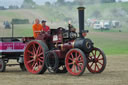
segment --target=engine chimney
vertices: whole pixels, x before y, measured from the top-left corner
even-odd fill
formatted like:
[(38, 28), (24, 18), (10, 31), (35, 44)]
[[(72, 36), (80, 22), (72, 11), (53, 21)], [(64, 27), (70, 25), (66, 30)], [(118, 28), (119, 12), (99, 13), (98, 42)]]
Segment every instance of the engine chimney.
[(83, 30), (84, 32), (84, 11), (85, 7), (78, 7), (78, 11), (79, 21), (79, 28), (80, 38), (83, 38), (82, 33)]

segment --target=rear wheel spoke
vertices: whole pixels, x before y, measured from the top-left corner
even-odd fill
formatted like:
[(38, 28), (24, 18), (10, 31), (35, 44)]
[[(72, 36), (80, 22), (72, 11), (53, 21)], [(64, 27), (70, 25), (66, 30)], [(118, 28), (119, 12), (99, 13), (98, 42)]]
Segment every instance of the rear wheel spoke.
[(36, 48), (35, 44), (33, 44), (33, 48), (34, 52), (36, 52)]
[(69, 57), (69, 60), (73, 61), (73, 59)]
[(27, 62), (28, 64), (33, 62), (35, 60), (33, 59), (31, 60), (30, 60)]
[(73, 70), (74, 69), (74, 65), (73, 63), (71, 70)]
[(78, 59), (82, 56), (80, 55), (76, 57), (78, 58), (76, 59)]
[(33, 58), (33, 56), (28, 56), (31, 58)]
[(77, 56), (77, 52), (75, 52), (75, 58), (79, 57)]
[(36, 51), (36, 56), (39, 52), (40, 46), (39, 45)]
[(33, 71), (37, 70), (35, 69), (37, 65), (37, 63), (35, 63), (35, 65), (33, 67), (32, 71)]
[(35, 60), (32, 64), (32, 68), (35, 64)]
[(29, 50), (26, 52), (32, 55), (34, 55), (33, 52), (32, 52)]
[(73, 65), (72, 61), (71, 63), (68, 63), (68, 65)]
[(42, 51), (39, 55), (38, 53), (38, 57), (42, 55), (44, 56), (44, 53)]
[(39, 57), (39, 58), (44, 60), (44, 57)]
[(74, 59), (74, 57), (72, 53), (71, 54), (72, 59)]
[(44, 62), (44, 60), (42, 60), (39, 58), (37, 59), (41, 62)]

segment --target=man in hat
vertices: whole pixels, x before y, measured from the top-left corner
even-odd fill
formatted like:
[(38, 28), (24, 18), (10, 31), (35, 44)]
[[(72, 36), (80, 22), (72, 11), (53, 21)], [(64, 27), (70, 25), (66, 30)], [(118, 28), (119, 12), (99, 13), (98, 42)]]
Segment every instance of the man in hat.
[(46, 25), (46, 21), (44, 20), (42, 20), (42, 30), (45, 32), (50, 32), (50, 30), (49, 26)]
[(33, 32), (34, 38), (38, 38), (37, 37), (42, 29), (42, 27), (38, 18), (36, 19), (35, 20), (35, 24), (33, 26)]

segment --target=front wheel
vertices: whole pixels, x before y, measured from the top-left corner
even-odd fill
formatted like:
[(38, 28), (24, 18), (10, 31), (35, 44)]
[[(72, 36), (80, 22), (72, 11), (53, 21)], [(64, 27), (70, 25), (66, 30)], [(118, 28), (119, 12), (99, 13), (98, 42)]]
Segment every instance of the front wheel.
[(95, 48), (89, 53), (87, 66), (88, 70), (92, 73), (99, 73), (103, 72), (106, 66), (106, 57), (103, 51), (98, 48)]
[(66, 54), (65, 63), (67, 71), (72, 75), (77, 76), (78, 76), (82, 75), (85, 70), (87, 61), (84, 53), (82, 50), (76, 48), (74, 49), (68, 50), (70, 51)]

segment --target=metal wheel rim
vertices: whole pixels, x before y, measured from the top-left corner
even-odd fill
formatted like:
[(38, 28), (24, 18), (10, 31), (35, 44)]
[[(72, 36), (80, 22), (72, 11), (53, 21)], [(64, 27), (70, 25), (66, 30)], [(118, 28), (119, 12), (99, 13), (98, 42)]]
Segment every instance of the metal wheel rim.
[(96, 48), (94, 48), (92, 52), (89, 53), (88, 61), (89, 61), (87, 65), (87, 68), (93, 73), (98, 73), (104, 68), (105, 58), (104, 60), (104, 55), (101, 50), (100, 50)]
[(24, 56), (24, 60), (25, 66), (29, 72), (36, 74), (37, 73), (41, 71), (44, 65), (44, 50), (40, 44), (41, 43), (39, 43), (35, 41), (31, 42), (30, 42), (26, 48), (25, 51)]
[[(84, 59), (81, 53), (78, 51), (77, 50), (73, 50), (69, 52), (68, 55), (66, 56), (66, 67), (69, 73), (71, 73), (72, 75), (80, 75), (84, 68), (84, 65), (85, 63), (84, 63)], [(75, 56), (72, 54), (75, 53)], [(76, 59), (76, 63), (74, 63)], [(69, 61), (72, 61), (72, 62), (69, 62)], [(78, 59), (80, 59), (79, 61)], [(72, 66), (70, 66), (71, 64)], [(78, 58), (78, 59), (75, 58)], [(79, 54), (79, 55), (78, 55)], [(74, 58), (74, 59), (73, 59)], [(74, 64), (73, 63), (74, 63)]]

